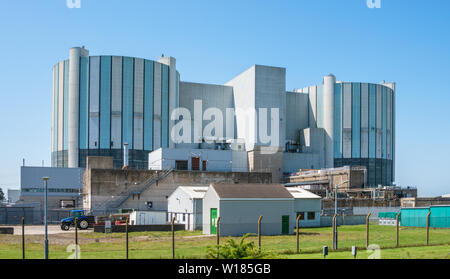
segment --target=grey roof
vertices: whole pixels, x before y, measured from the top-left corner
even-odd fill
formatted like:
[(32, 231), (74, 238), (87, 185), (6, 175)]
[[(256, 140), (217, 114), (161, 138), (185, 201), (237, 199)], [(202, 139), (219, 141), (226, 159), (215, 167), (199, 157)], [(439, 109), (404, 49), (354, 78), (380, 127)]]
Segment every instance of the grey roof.
[(293, 197), (283, 184), (232, 184), (218, 183), (216, 184), (211, 184), (211, 185), (219, 197), (220, 198), (257, 199), (265, 199), (263, 198), (272, 199), (293, 199)]

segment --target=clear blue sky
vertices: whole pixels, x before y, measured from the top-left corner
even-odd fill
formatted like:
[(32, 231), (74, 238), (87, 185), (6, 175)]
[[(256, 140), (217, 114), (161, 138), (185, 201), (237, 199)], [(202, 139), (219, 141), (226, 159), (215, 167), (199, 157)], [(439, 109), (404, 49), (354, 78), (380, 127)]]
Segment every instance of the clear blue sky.
[(286, 1), (244, 0), (197, 0), (163, 1), (81, 0), (81, 9), (68, 9), (65, 0), (2, 0), (0, 11), (0, 123), (1, 127), (0, 186), (4, 188), (19, 188), (22, 157), (30, 165), (50, 164), (51, 132), (51, 67), (60, 60), (68, 58), (70, 47), (85, 45), (93, 55), (100, 54), (125, 55), (155, 59), (162, 53), (176, 57), (182, 80), (222, 84), (254, 64), (287, 67), (287, 88), (291, 89), (319, 83), (323, 75), (333, 72), (339, 80), (371, 82), (397, 81), (397, 121), (396, 180), (398, 184), (418, 186), (420, 196), (435, 196), (450, 192), (450, 12), (450, 0), (381, 0), (382, 9), (368, 9), (365, 0), (298, 0)]

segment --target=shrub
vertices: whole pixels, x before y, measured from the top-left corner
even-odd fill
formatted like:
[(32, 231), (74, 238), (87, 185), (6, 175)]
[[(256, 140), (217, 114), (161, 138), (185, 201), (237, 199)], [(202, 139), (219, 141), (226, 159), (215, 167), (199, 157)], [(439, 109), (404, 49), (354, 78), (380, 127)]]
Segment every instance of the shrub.
[[(241, 238), (239, 242), (232, 238), (228, 239), (224, 244), (207, 247), (207, 257), (215, 259), (219, 258), (222, 259), (253, 259), (272, 258), (276, 257), (273, 254), (261, 251), (255, 246), (254, 242), (249, 241), (245, 240), (252, 234), (246, 234)], [(219, 257), (217, 257), (217, 249), (219, 249)]]

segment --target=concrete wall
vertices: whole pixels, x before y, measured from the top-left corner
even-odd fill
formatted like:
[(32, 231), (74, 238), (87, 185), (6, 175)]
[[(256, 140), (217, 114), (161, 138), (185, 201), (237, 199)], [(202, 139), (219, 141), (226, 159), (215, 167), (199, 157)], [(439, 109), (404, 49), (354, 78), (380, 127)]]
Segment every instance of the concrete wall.
[[(121, 205), (121, 208), (132, 208), (140, 210), (148, 210), (144, 202), (150, 201), (153, 205), (152, 210), (161, 210), (166, 211), (168, 204), (168, 198), (178, 186), (186, 185), (195, 186), (207, 186), (213, 183), (272, 183), (271, 173), (220, 172), (210, 172), (172, 171), (166, 178), (155, 183), (140, 195), (131, 196), (128, 200)], [(125, 197), (133, 191), (136, 191), (142, 188), (142, 182), (148, 181), (153, 177), (159, 175), (159, 171), (117, 170), (89, 169), (85, 172), (83, 186), (83, 200), (84, 208), (89, 210), (94, 209), (102, 209), (112, 201)]]
[(278, 235), (282, 234), (282, 216), (285, 215), (289, 216), (289, 223), (290, 233), (295, 225), (295, 220), (293, 214), (293, 200), (284, 200), (280, 201), (274, 200), (262, 200), (258, 201), (250, 200), (236, 201), (220, 200), (220, 209), (221, 225), (220, 227), (221, 235), (226, 236), (228, 235), (241, 236), (247, 233), (257, 233), (258, 216), (263, 216), (261, 228), (261, 233), (264, 235)]
[(291, 92), (286, 92), (286, 140), (292, 140), (296, 142), (299, 140), (298, 134), (299, 130), (304, 130), (302, 129), (308, 128), (308, 107), (309, 101), (308, 94), (303, 93)]
[(227, 172), (231, 171), (236, 172), (248, 172), (247, 153), (244, 151), (220, 150), (208, 149), (191, 149), (179, 148), (175, 149), (159, 149), (154, 151), (149, 154), (149, 169), (153, 170), (172, 169), (176, 167), (175, 160), (188, 160), (188, 170), (192, 170), (192, 163), (191, 158), (195, 156), (200, 157), (200, 170), (202, 167), (202, 162), (207, 160), (206, 167), (206, 171), (220, 171)]
[[(296, 224), (296, 220), (298, 211), (299, 212), (303, 212), (304, 214), (304, 219), (300, 221), (300, 227), (320, 227), (321, 199), (295, 199), (294, 204), (294, 216), (296, 218), (292, 221), (294, 225), (295, 228)], [(308, 212), (315, 212), (315, 218), (311, 220), (312, 219), (308, 219)]]
[[(229, 119), (226, 118), (226, 114), (227, 108), (234, 108), (233, 92), (233, 88), (229, 86), (219, 85), (188, 82), (180, 82), (180, 107), (187, 108), (191, 114), (191, 129), (192, 143), (194, 143), (194, 100), (202, 100), (201, 113), (202, 117), (204, 113), (208, 108), (218, 108), (222, 113), (224, 124), (222, 133), (223, 137), (235, 138), (236, 132), (235, 120), (234, 115)], [(210, 120), (202, 120), (198, 131), (201, 136), (206, 125), (212, 121)], [(195, 145), (181, 144), (181, 146), (191, 148), (198, 148)], [(232, 127), (230, 135), (226, 135), (226, 126)]]

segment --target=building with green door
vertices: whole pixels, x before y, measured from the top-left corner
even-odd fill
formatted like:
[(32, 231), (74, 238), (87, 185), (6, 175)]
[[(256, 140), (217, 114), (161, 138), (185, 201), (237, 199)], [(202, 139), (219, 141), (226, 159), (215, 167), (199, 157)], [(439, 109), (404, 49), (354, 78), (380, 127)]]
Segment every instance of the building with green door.
[[(306, 191), (307, 190), (294, 191), (294, 189), (287, 189), (283, 184), (216, 184), (210, 185), (203, 199), (203, 234), (217, 234), (218, 230), (221, 236), (241, 236), (247, 233), (258, 233), (258, 218), (262, 215), (261, 226), (261, 235), (271, 235), (292, 234), (296, 225), (297, 214), (301, 211), (304, 218), (301, 222), (301, 226), (320, 226), (320, 215), (321, 201), (320, 197)], [(217, 224), (218, 217), (220, 217), (219, 227)]]

